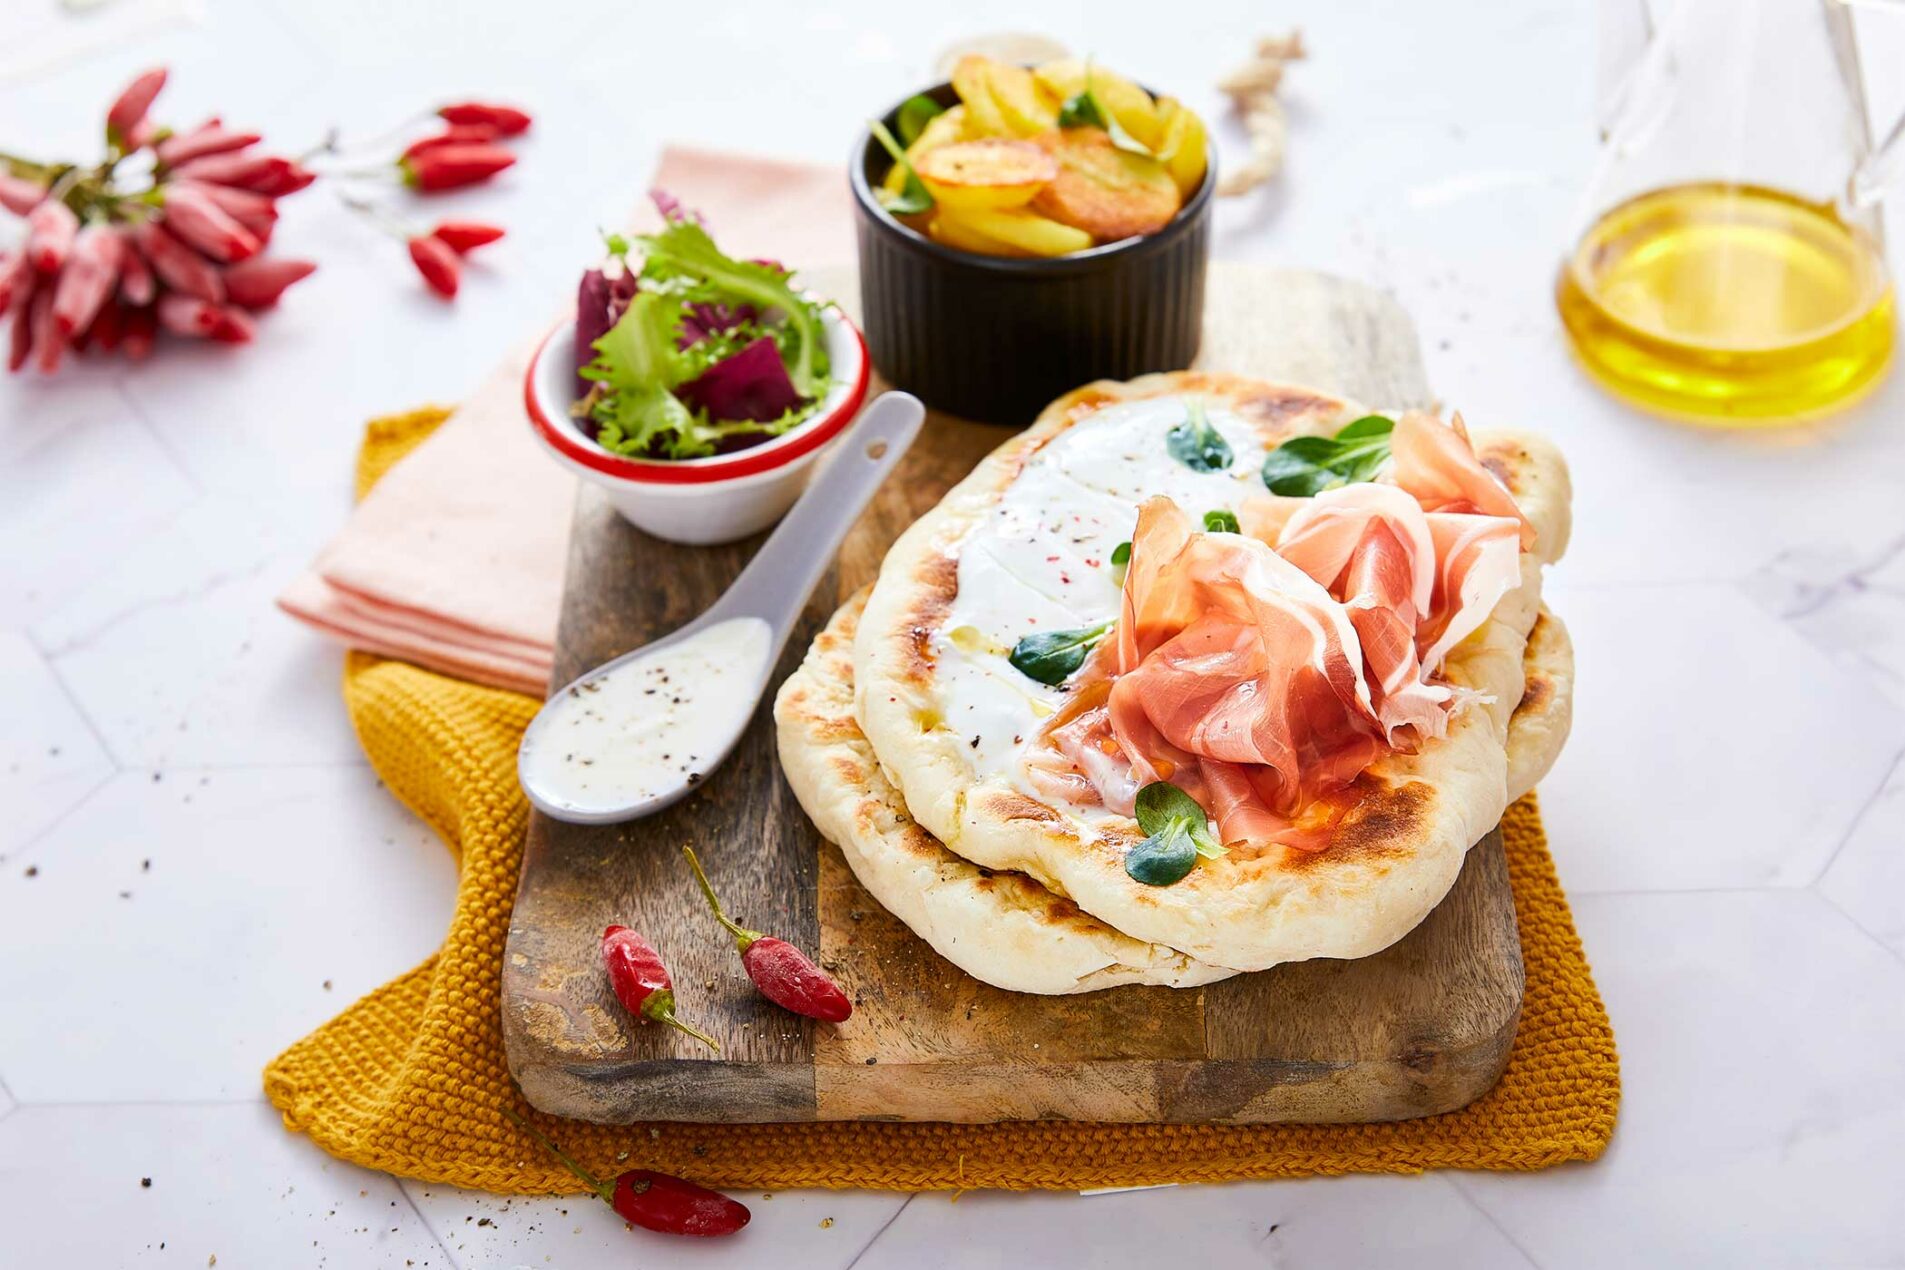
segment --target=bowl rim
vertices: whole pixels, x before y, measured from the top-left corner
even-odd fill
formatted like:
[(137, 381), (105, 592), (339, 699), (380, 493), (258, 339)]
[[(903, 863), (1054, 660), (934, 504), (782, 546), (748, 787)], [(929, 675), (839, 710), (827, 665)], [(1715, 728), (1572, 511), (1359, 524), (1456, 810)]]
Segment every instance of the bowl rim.
[[(1162, 248), (1203, 215), (1215, 196), (1218, 156), (1210, 138), (1206, 137), (1207, 165), (1203, 180), (1165, 226), (1149, 234), (1137, 235), (1061, 256), (1049, 257), (996, 256), (947, 246), (904, 224), (879, 203), (866, 174), (866, 160), (878, 144), (869, 126), (861, 128), (849, 164), (849, 180), (857, 208), (876, 231), (887, 233), (921, 253), (949, 263), (1011, 275), (1034, 277), (1060, 275), (1088, 270), (1116, 259)], [(901, 105), (915, 96), (941, 97), (953, 91), (949, 78), (904, 95), (877, 118), (891, 126)]]
[(524, 401), (530, 425), (542, 440), (559, 455), (603, 477), (640, 484), (671, 485), (712, 484), (765, 473), (811, 454), (844, 430), (858, 413), (870, 385), (870, 360), (864, 336), (835, 302), (823, 303), (822, 322), (834, 324), (852, 337), (856, 357), (851, 379), (832, 381), (847, 388), (834, 408), (805, 421), (782, 436), (735, 453), (680, 460), (639, 459), (610, 452), (569, 425), (566, 410), (557, 421), (545, 410), (538, 387), (542, 359), (557, 336), (574, 330), (575, 318), (559, 321), (540, 340), (524, 374)]

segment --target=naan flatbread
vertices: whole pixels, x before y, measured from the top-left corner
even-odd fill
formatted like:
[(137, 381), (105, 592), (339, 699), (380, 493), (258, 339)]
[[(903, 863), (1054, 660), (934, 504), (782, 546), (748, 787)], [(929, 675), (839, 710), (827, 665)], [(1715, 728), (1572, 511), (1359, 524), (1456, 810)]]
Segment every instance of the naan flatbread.
[[(871, 587), (862, 589), (837, 611), (777, 695), (775, 715), (782, 768), (795, 794), (823, 836), (838, 845), (853, 872), (870, 894), (951, 963), (983, 982), (1008, 990), (1055, 996), (1133, 983), (1191, 988), (1235, 974), (1167, 947), (1132, 939), (1020, 873), (986, 870), (947, 850), (911, 817), (898, 790), (887, 780), (854, 715), (852, 645)], [(1571, 711), (1572, 651), (1561, 623), (1544, 609), (1526, 646), (1524, 693), (1510, 723), (1508, 750), (1512, 797), (1526, 793), (1550, 766), (1566, 738)]]
[[(1209, 966), (1245, 971), (1312, 957), (1362, 957), (1386, 947), (1416, 925), (1452, 886), (1467, 849), (1497, 823), (1511, 792), (1507, 740), (1510, 718), (1524, 694), (1523, 653), (1539, 609), (1540, 567), (1558, 557), (1568, 537), (1568, 476), (1559, 454), (1542, 438), (1513, 433), (1475, 433), (1476, 454), (1506, 483), (1535, 530), (1533, 549), (1522, 557), (1523, 582), (1500, 601), (1486, 623), (1451, 653), (1442, 675), (1470, 694), (1444, 736), (1413, 755), (1386, 755), (1365, 773), (1362, 804), (1339, 825), (1329, 850), (1312, 854), (1272, 843), (1235, 846), (1170, 887), (1147, 887), (1126, 875), (1123, 856), (1142, 836), (1133, 820), (1108, 814), (1088, 817), (1034, 794), (1006, 773), (976, 767), (979, 743), (958, 717), (965, 704), (946, 695), (954, 632), (947, 620), (959, 605), (962, 549), (1020, 481), (1065, 479), (1090, 485), (1107, 524), (1126, 492), (1129, 505), (1182, 473), (1134, 469), (1130, 492), (1109, 483), (1121, 456), (1095, 452), (1085, 431), (1136, 403), (1202, 398), (1242, 445), (1253, 437), (1257, 450), (1239, 459), (1253, 468), (1263, 451), (1296, 434), (1332, 433), (1364, 410), (1320, 391), (1229, 376), (1180, 372), (1088, 386), (1056, 401), (1034, 426), (1005, 443), (894, 545), (855, 636), (854, 669), (860, 727), (913, 818), (949, 851), (993, 873), (1018, 872), (1137, 943), (1135, 966), (1153, 965), (1153, 950), (1175, 950)], [(1053, 475), (1062, 440), (1074, 436), (1089, 462)], [(1011, 561), (994, 575), (1011, 585)]]

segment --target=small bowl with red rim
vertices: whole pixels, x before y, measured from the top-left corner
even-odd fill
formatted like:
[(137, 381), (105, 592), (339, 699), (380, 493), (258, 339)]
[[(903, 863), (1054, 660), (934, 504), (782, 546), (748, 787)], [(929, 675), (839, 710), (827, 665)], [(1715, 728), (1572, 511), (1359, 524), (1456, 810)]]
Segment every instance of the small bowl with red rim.
[(830, 366), (830, 387), (816, 410), (789, 431), (743, 449), (705, 457), (677, 460), (633, 458), (612, 452), (595, 441), (591, 421), (574, 419), (569, 411), (577, 397), (574, 370), (575, 324), (571, 320), (555, 328), (537, 348), (525, 377), (525, 406), (533, 435), (558, 463), (604, 490), (619, 514), (654, 537), (691, 545), (734, 541), (766, 529), (784, 515), (801, 495), (816, 459), (858, 414), (869, 386), (869, 361), (863, 337), (835, 304), (820, 308)]

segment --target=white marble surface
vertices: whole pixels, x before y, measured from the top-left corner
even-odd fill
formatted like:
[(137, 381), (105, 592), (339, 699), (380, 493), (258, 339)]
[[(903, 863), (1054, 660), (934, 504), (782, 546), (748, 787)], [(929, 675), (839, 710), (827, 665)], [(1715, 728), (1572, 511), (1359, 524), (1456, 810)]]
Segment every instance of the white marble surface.
[[(1205, 83), (1266, 20), (1303, 22), (1316, 58), (1292, 73), (1292, 172), (1276, 194), (1219, 211), (1219, 254), (1330, 269), (1392, 289), (1419, 320), (1433, 383), (1474, 421), (1548, 428), (1573, 460), (1578, 532), (1552, 592), (1579, 645), (1579, 727), (1544, 793), (1556, 856), (1621, 1042), (1625, 1088), (1621, 1127), (1602, 1162), (1537, 1174), (1359, 1178), (1078, 1195), (751, 1194), (755, 1222), (739, 1242), (693, 1247), (629, 1232), (587, 1202), (503, 1199), (414, 1184), (338, 1164), (280, 1126), (258, 1088), (264, 1060), (360, 993), (415, 964), (438, 941), (453, 898), (449, 855), (375, 786), (336, 700), (338, 653), (271, 611), (268, 601), (343, 517), (363, 417), (464, 392), (557, 296), (671, 137), (834, 161), (859, 117), (916, 82), (945, 39), (1028, 22), (1024, 5), (984, 0), (934, 10), (886, 4), (515, 5), (211, 0), (119, 0), (80, 20), (57, 15), (55, 0), (17, 0), (0, 14), (0, 148), (88, 145), (104, 103), (135, 68), (171, 63), (170, 114), (220, 109), (289, 145), (335, 121), (367, 128), (454, 93), (518, 98), (539, 115), (518, 168), (492, 187), (441, 203), (512, 227), (449, 309), (423, 294), (397, 248), (362, 232), (320, 190), (289, 202), (280, 242), (323, 263), (241, 353), (174, 349), (141, 368), (94, 364), (0, 384), (0, 1092), (0, 1266), (841, 1266), (1140, 1265), (1323, 1267), (1875, 1266), (1905, 1264), (1905, 669), (1905, 378), (1844, 419), (1792, 434), (1730, 438), (1632, 415), (1581, 381), (1558, 340), (1547, 284), (1591, 159), (1596, 12), (1575, 2), (1445, 6), (1066, 3), (1042, 10), (1045, 27), (1218, 113)], [(1885, 109), (1905, 92), (1894, 76), (1874, 78)]]

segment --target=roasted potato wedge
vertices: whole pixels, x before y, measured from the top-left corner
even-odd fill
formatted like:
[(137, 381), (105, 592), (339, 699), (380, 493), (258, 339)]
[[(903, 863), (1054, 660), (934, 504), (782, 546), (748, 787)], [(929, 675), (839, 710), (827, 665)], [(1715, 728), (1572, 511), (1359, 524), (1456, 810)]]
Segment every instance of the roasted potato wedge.
[[(1155, 103), (1147, 92), (1131, 81), (1092, 63), (1089, 68), (1089, 80), (1094, 93), (1122, 127), (1138, 142), (1155, 151), (1162, 139), (1163, 129)], [(1082, 91), (1087, 83), (1087, 63), (1077, 59), (1064, 59), (1043, 64), (1033, 72), (1034, 78), (1062, 103)]]
[(1188, 199), (1202, 181), (1208, 165), (1208, 134), (1200, 117), (1174, 99), (1166, 97), (1156, 101), (1164, 131), (1156, 154), (1176, 184), (1182, 198)]
[(1169, 222), (1183, 203), (1176, 183), (1161, 161), (1118, 148), (1101, 128), (1073, 128), (1046, 133), (1037, 140), (1057, 161), (1058, 173), (1031, 201), (1031, 210), (1083, 231), (1101, 243), (1154, 232)]
[(925, 153), (915, 162), (917, 172), (938, 203), (951, 210), (1003, 210), (1023, 206), (1031, 201), (1041, 188), (1058, 175), (1058, 162), (1043, 147), (1031, 141), (986, 139), (941, 146)]
[[(912, 144), (906, 148), (907, 158), (917, 169), (924, 154), (934, 149), (970, 139), (967, 109), (963, 104), (954, 106), (931, 119)], [(882, 185), (889, 194), (898, 195), (903, 188), (904, 170), (896, 162), (887, 172)]]
[(980, 54), (967, 54), (956, 62), (952, 77), (953, 88), (965, 106), (973, 137), (1002, 137), (1014, 135), (991, 91), (990, 59)]
[(1090, 235), (1079, 229), (1024, 210), (991, 211), (962, 209), (957, 210), (941, 207), (934, 218), (935, 236), (952, 245), (962, 245), (966, 242), (989, 243), (993, 246), (967, 246), (966, 250), (989, 251), (993, 254), (1040, 256), (1061, 256), (1088, 249), (1094, 245)]
[(932, 216), (926, 227), (927, 235), (935, 241), (954, 248), (984, 255), (1018, 257), (1030, 254), (1006, 243), (988, 238), (954, 215), (948, 215), (942, 210)]
[(1031, 72), (1022, 67), (993, 60), (986, 67), (986, 78), (993, 98), (1007, 127), (1018, 136), (1031, 137), (1053, 129), (1057, 123), (1057, 108), (1039, 88)]

